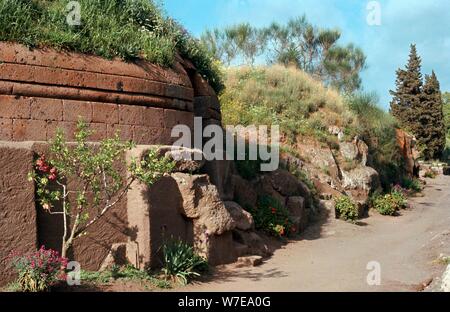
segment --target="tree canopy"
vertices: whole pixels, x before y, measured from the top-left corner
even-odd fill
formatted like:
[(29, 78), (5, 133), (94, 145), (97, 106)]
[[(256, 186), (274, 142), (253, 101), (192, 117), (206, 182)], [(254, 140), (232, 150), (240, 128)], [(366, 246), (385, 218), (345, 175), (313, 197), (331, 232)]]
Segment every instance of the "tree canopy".
[(265, 56), (267, 64), (281, 64), (287, 66), (294, 66), (310, 74), (314, 77), (323, 81), (326, 85), (330, 85), (341, 91), (350, 93), (360, 88), (361, 84), (360, 72), (365, 68), (366, 57), (361, 49), (351, 44), (343, 46), (338, 43), (342, 33), (336, 29), (321, 29), (308, 22), (305, 16), (290, 19), (286, 24), (273, 23), (267, 27), (257, 28), (247, 23), (231, 26), (221, 29), (208, 30), (201, 36), (201, 41), (216, 58), (226, 65), (236, 64), (245, 65), (254, 65), (258, 57)]
[(425, 83), (423, 82), (421, 70), (421, 59), (419, 56), (415, 45), (411, 45), (409, 59), (406, 69), (397, 69), (396, 91), (390, 91), (393, 97), (391, 104), (391, 112), (398, 120), (403, 128), (407, 129), (413, 133), (417, 138), (422, 150), (422, 154), (425, 159), (435, 159), (440, 157), (444, 150), (446, 142), (446, 130), (443, 109), (443, 100), (438, 79), (434, 71), (429, 75), (425, 75)]

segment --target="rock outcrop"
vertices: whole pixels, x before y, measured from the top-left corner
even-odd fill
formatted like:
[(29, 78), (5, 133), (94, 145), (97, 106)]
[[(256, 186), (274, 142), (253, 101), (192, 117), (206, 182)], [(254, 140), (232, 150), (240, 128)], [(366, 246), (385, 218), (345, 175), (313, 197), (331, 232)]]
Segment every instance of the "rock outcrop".
[(400, 150), (402, 156), (404, 160), (405, 168), (407, 174), (411, 177), (417, 177), (419, 174), (419, 165), (418, 163), (419, 153), (416, 148), (416, 139), (411, 135), (402, 130), (398, 129), (396, 131), (397, 144)]

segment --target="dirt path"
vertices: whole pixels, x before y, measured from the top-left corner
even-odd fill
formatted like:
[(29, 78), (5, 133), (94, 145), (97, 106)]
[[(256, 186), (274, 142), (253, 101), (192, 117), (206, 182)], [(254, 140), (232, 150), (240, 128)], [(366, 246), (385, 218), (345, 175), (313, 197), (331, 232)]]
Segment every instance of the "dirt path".
[[(274, 256), (261, 266), (254, 268), (235, 268), (228, 266), (221, 268), (210, 282), (198, 283), (182, 289), (184, 291), (414, 291), (421, 290), (421, 284), (442, 273), (444, 266), (433, 261), (442, 253), (450, 254), (450, 177), (440, 177), (430, 181), (425, 191), (426, 197), (411, 199), (412, 209), (403, 212), (401, 217), (385, 217), (372, 212), (370, 217), (362, 221), (362, 225), (358, 226), (335, 220), (311, 226), (300, 241), (290, 243), (282, 249), (277, 251)], [(370, 261), (378, 261), (381, 266), (381, 286), (369, 286), (366, 281), (369, 271), (366, 267)]]

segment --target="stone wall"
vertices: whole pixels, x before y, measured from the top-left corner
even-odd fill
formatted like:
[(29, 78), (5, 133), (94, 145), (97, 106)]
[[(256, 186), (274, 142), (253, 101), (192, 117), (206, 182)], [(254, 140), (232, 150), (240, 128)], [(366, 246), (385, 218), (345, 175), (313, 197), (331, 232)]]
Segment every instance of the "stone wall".
[(119, 130), (123, 139), (132, 140), (138, 144), (171, 143), (170, 133), (173, 126), (181, 123), (193, 126), (194, 106), (194, 90), (190, 79), (181, 63), (177, 62), (172, 69), (165, 69), (145, 62), (127, 63), (116, 60), (109, 61), (98, 57), (69, 53), (59, 53), (52, 50), (31, 50), (21, 45), (0, 43), (0, 140), (9, 141), (45, 141), (53, 137), (56, 127), (64, 129), (68, 137), (72, 138), (77, 121), (81, 118), (88, 123), (96, 133), (92, 140), (97, 141), (113, 135)]
[(36, 248), (37, 244), (37, 235), (36, 224), (37, 212), (34, 206), (34, 185), (27, 181), (27, 176), (32, 168), (33, 154), (29, 143), (12, 144), (5, 142), (0, 142), (0, 251), (0, 285), (5, 284), (14, 277), (8, 266), (8, 257), (11, 251), (23, 252), (27, 252)]
[[(179, 58), (172, 68), (164, 68), (142, 61), (127, 63), (117, 60), (107, 60), (93, 56), (50, 50), (33, 50), (18, 44), (0, 43), (0, 266), (0, 285), (10, 282), (12, 275), (6, 266), (8, 254), (13, 250), (23, 252), (32, 250), (41, 245), (56, 249), (60, 248), (62, 221), (41, 211), (36, 207), (34, 197), (34, 186), (27, 181), (27, 175), (33, 167), (33, 157), (47, 148), (43, 141), (53, 138), (57, 128), (63, 129), (69, 141), (73, 139), (77, 121), (81, 118), (95, 131), (90, 140), (97, 141), (113, 136), (118, 129), (123, 140), (132, 140), (139, 145), (171, 145), (175, 139), (170, 134), (174, 125), (183, 124), (193, 128), (194, 116), (202, 117), (204, 124), (221, 122), (220, 107), (216, 94), (208, 84), (197, 72), (190, 62)], [(193, 233), (192, 221), (187, 222), (179, 213), (180, 200), (167, 191), (178, 187), (173, 180), (165, 179), (149, 190), (139, 194), (139, 188), (134, 190), (136, 197), (128, 196), (89, 230), (89, 234), (76, 241), (70, 258), (81, 261), (83, 269), (98, 271), (113, 246), (119, 244), (138, 243), (138, 237), (144, 239), (143, 244), (152, 244), (147, 252), (138, 249), (138, 254), (153, 257), (151, 264), (156, 264), (155, 253), (161, 241), (161, 226), (165, 224), (176, 224), (171, 230), (183, 231), (179, 236), (191, 242)], [(142, 207), (134, 207), (134, 200), (148, 199)], [(139, 225), (133, 216), (152, 218)]]

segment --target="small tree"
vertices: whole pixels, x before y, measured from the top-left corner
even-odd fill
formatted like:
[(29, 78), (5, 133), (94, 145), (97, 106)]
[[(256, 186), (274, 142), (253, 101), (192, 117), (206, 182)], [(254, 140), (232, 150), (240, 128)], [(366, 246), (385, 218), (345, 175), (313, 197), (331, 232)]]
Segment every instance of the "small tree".
[[(72, 144), (66, 142), (63, 132), (58, 130), (55, 138), (50, 144), (50, 158), (40, 155), (35, 164), (35, 169), (30, 175), (29, 179), (35, 182), (38, 201), (41, 207), (51, 215), (62, 215), (64, 227), (61, 250), (64, 258), (76, 239), (86, 234), (86, 231), (124, 198), (133, 182), (139, 181), (150, 186), (165, 174), (173, 170), (174, 164), (167, 158), (159, 158), (157, 152), (152, 149), (144, 159), (139, 160), (133, 159), (130, 165), (122, 164), (130, 172), (126, 178), (122, 176), (120, 170), (120, 164), (124, 152), (131, 149), (135, 144), (128, 142), (121, 142), (118, 135), (111, 139), (107, 139), (98, 144), (88, 143), (87, 139), (92, 133), (84, 122), (79, 121), (75, 135), (76, 142)], [(59, 212), (55, 207), (59, 204), (63, 207)]]

